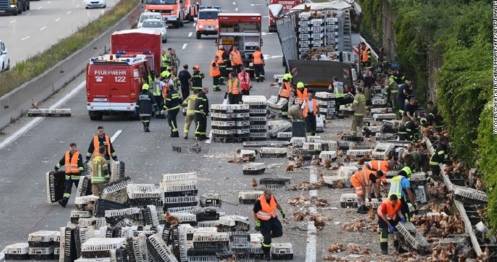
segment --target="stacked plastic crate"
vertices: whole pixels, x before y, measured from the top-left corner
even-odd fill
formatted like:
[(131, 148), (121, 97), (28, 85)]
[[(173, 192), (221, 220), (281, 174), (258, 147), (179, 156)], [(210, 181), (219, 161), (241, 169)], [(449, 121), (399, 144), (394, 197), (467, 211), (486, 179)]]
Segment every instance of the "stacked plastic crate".
[(128, 201), (129, 205), (134, 206), (142, 207), (148, 205), (163, 206), (163, 200), (162, 193), (158, 185), (151, 184), (127, 184), (127, 192), (129, 200)]
[(193, 233), (193, 248), (188, 249), (188, 259), (198, 259), (193, 261), (199, 261), (199, 259), (206, 259), (200, 261), (213, 261), (211, 260), (217, 261), (218, 254), (229, 251), (229, 242), (230, 244), (229, 234), (225, 232), (211, 232), (202, 230), (198, 230)]
[(330, 15), (324, 19), (325, 21), (326, 41), (327, 46), (331, 46), (335, 47), (335, 50), (338, 50), (337, 44), (338, 44), (340, 40), (339, 35), (340, 37), (340, 34), (339, 29), (340, 31), (339, 19), (336, 15), (334, 16)]
[(265, 96), (247, 95), (249, 96), (243, 96), (242, 100), (244, 104), (249, 105), (250, 132), (250, 136), (249, 136), (251, 140), (263, 140), (267, 139), (268, 135), (267, 128), (267, 100)]
[(318, 92), (314, 95), (318, 103), (319, 107), (319, 111), (320, 115), (327, 119), (331, 119), (335, 114), (335, 96), (333, 93), (325, 92)]
[(29, 251), (28, 251), (30, 259), (41, 260), (54, 259), (54, 248), (59, 246), (54, 246), (60, 235), (60, 232), (56, 231), (38, 231), (30, 234), (28, 236)]
[(316, 47), (321, 47), (326, 44), (325, 33), (325, 26), (324, 19), (310, 12), (303, 12), (299, 14), (298, 29), (298, 52), (301, 58), (303, 54), (304, 54), (309, 52), (311, 48)]
[(249, 105), (245, 104), (230, 105), (218, 104), (213, 104), (211, 107), (211, 119), (212, 139), (216, 142), (239, 142), (248, 140), (250, 136), (250, 110)]
[(162, 191), (164, 195), (164, 210), (169, 210), (170, 212), (172, 208), (197, 206), (198, 202), (198, 198), (197, 177), (196, 173), (192, 172), (189, 173), (164, 174), (160, 186)]

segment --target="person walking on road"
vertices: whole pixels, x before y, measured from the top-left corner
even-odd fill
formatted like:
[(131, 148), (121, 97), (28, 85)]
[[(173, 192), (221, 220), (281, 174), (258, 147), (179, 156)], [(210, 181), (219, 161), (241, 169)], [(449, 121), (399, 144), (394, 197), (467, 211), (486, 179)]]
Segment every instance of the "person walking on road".
[(184, 65), (183, 66), (183, 70), (180, 71), (178, 75), (179, 81), (180, 81), (182, 98), (185, 99), (189, 96), (190, 92), (190, 82), (192, 77), (188, 69), (189, 66), (186, 64)]
[(240, 73), (239, 73), (237, 78), (238, 78), (242, 95), (249, 95), (250, 93), (251, 85), (251, 81), (249, 73), (244, 70), (246, 69), (242, 67)]
[(242, 56), (240, 52), (235, 45), (234, 47), (233, 45), (232, 50), (230, 53), (230, 59), (232, 70), (232, 71), (234, 74), (238, 74), (239, 73), (241, 68), (243, 65), (243, 63)]
[(103, 156), (106, 160), (110, 160), (111, 157), (114, 161), (117, 161), (118, 159), (111, 141), (109, 136), (105, 133), (104, 129), (102, 126), (98, 126), (100, 127), (97, 127), (97, 132), (93, 137), (90, 143), (87, 154), (86, 155), (86, 161), (87, 163), (90, 159), (92, 155), (99, 155), (99, 149), (102, 145), (106, 150), (104, 155)]
[(217, 55), (211, 63), (210, 70), (210, 76), (212, 77), (213, 81), (213, 90), (216, 91), (221, 91), (220, 84), (221, 86), (221, 77), (222, 77), (220, 68), (220, 64), (218, 63), (219, 59)]
[(198, 141), (202, 141), (207, 139), (206, 131), (207, 125), (207, 116), (209, 113), (209, 104), (208, 99), (206, 95), (208, 92), (208, 88), (204, 87), (199, 93), (197, 96), (195, 103), (195, 112), (196, 130), (195, 135)]
[(309, 93), (308, 89), (303, 82), (299, 81), (297, 84), (296, 97), (298, 99), (298, 103), (296, 104), (301, 104), (308, 99)]
[(224, 78), (227, 78), (227, 74), (228, 74), (227, 70), (227, 66), (229, 62), (229, 57), (227, 53), (226, 53), (223, 45), (220, 45), (217, 50), (215, 55), (217, 60), (216, 60), (218, 65), (221, 72), (221, 81), (224, 82)]
[(252, 62), (254, 66), (254, 74), (256, 82), (263, 82), (265, 79), (265, 73), (264, 66), (265, 64), (264, 57), (260, 49), (260, 47), (256, 47), (256, 51), (252, 54)]
[(99, 155), (94, 155), (91, 161), (91, 167), (92, 172), (91, 177), (92, 190), (92, 194), (96, 196), (100, 196), (109, 179), (110, 175), (109, 165), (107, 160), (101, 156), (105, 154), (106, 149), (103, 146), (99, 148)]
[(241, 100), (240, 89), (240, 82), (236, 76), (234, 72), (230, 72), (228, 76), (227, 87), (227, 91), (225, 97), (225, 98), (228, 97), (229, 104), (239, 104)]
[[(401, 212), (401, 202), (395, 194), (388, 197), (390, 198), (384, 200), (380, 205), (377, 210), (378, 220), (378, 225), (380, 229), (380, 247), (383, 255), (388, 255), (388, 235), (396, 232), (396, 225), (400, 222), (405, 222), (405, 218)], [(399, 245), (397, 238), (394, 242), (394, 247)]]
[(364, 115), (366, 114), (366, 99), (363, 93), (363, 89), (359, 87), (355, 96), (352, 104), (352, 108), (354, 112), (352, 124), (351, 128), (354, 135), (357, 135), (357, 129), (361, 130), (362, 128)]
[(153, 97), (149, 90), (149, 85), (145, 83), (142, 85), (142, 89), (139, 96), (139, 102), (138, 100), (139, 108), (139, 116), (143, 125), (144, 132), (150, 132), (149, 126), (153, 110)]
[(283, 234), (282, 225), (277, 215), (277, 210), (279, 210), (281, 215), (284, 220), (286, 216), (282, 208), (279, 204), (275, 197), (269, 189), (266, 189), (262, 195), (258, 198), (254, 205), (253, 209), (255, 220), (255, 229), (260, 231), (263, 236), (262, 248), (266, 260), (270, 260), (270, 254), (272, 238), (282, 237)]
[(307, 98), (303, 101), (302, 108), (302, 114), (306, 122), (306, 126), (307, 132), (308, 132), (313, 136), (315, 135), (316, 129), (316, 116), (318, 115), (319, 111), (318, 103), (314, 96), (313, 92), (309, 92)]
[(194, 65), (193, 68), (193, 74), (191, 79), (192, 85), (192, 89), (194, 89), (201, 90), (203, 86), (203, 80), (205, 77), (204, 72), (203, 74), (200, 70), (200, 66), (198, 65)]
[(179, 112), (181, 104), (181, 98), (179, 94), (176, 90), (175, 88), (170, 88), (170, 89), (165, 99), (165, 105), (164, 107), (167, 113), (167, 118), (168, 124), (171, 130), (170, 137), (179, 137), (178, 127), (177, 122), (177, 116)]
[(66, 206), (71, 195), (72, 185), (74, 184), (77, 189), (81, 173), (84, 171), (84, 166), (81, 154), (80, 154), (75, 143), (70, 143), (69, 148), (64, 154), (64, 155), (54, 168), (55, 171), (58, 171), (64, 165), (65, 173), (64, 193), (62, 199), (57, 202), (63, 207)]
[(194, 121), (195, 117), (195, 103), (199, 90), (194, 89), (192, 94), (183, 101), (182, 106), (187, 108), (185, 120), (184, 125), (184, 139), (188, 139), (189, 131), (192, 122)]

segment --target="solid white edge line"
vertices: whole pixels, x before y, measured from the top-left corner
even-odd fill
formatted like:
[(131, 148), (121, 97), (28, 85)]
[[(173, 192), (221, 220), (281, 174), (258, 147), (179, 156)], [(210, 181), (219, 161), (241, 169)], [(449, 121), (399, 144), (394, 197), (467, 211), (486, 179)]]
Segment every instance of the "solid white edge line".
[[(316, 250), (317, 238), (316, 233), (317, 235), (317, 230), (314, 224), (314, 222), (309, 220), (307, 228), (307, 232), (306, 251), (305, 262), (316, 262)], [(310, 174), (309, 183), (317, 183), (317, 168), (313, 165), (310, 170)], [(315, 190), (310, 190), (309, 195), (310, 199), (317, 197), (319, 191)], [(313, 203), (309, 208), (309, 213), (314, 214), (318, 211)]]
[(120, 129), (118, 130), (112, 135), (111, 139), (111, 143), (115, 143), (114, 142), (119, 136), (122, 132), (122, 130)]
[[(45, 117), (36, 117), (30, 121), (15, 132), (0, 142), (0, 150), (4, 149), (7, 146), (19, 138), (31, 129), (41, 122), (44, 118)], [(73, 97), (78, 92), (85, 87), (85, 81), (81, 83), (67, 94), (51, 106), (50, 109), (53, 109), (63, 104)]]
[(235, 8), (235, 12), (238, 12), (238, 8)]
[(189, 32), (188, 35), (188, 37), (191, 37), (193, 33), (194, 32)]

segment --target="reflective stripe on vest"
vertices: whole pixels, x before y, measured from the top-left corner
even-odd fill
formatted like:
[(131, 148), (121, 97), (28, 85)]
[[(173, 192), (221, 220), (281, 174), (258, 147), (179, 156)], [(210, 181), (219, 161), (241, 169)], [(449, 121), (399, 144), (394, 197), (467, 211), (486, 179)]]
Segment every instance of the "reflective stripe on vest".
[(70, 153), (70, 151), (66, 151), (65, 156), (65, 173), (68, 174), (79, 174), (80, 172), (78, 165), (79, 153), (78, 151), (74, 152), (71, 158)]
[(228, 82), (228, 92), (229, 94), (238, 95), (240, 92), (239, 87), (239, 83), (238, 79), (230, 79)]
[(254, 65), (258, 65), (263, 64), (263, 56), (262, 52), (258, 51), (255, 51), (253, 54), (253, 63)]
[(256, 217), (261, 220), (263, 221), (267, 221), (272, 218), (276, 217), (276, 213), (277, 205), (276, 201), (273, 195), (271, 197), (269, 205), (266, 200), (265, 196), (264, 194), (259, 197), (259, 201), (261, 206), (261, 210), (256, 213)]
[[(100, 155), (99, 153), (99, 149), (100, 145), (98, 135), (95, 135), (93, 139), (94, 150), (93, 155), (95, 156)], [(105, 140), (104, 145), (106, 147), (107, 151), (106, 153), (110, 156), (111, 154), (110, 139), (108, 135), (106, 134), (104, 134), (105, 138), (103, 139)]]
[(398, 175), (394, 177), (393, 177), (390, 182), (390, 187), (388, 197), (389, 197), (394, 194), (400, 199), (402, 196), (402, 190), (401, 181), (403, 177), (403, 176)]

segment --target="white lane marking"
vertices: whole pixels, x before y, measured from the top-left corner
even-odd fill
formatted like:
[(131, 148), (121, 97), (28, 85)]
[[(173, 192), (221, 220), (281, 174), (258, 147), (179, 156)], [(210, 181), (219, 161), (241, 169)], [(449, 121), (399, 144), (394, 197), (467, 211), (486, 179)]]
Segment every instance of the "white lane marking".
[(231, 3), (234, 5), (238, 4), (234, 1)]
[(16, 20), (14, 19), (12, 20), (10, 20), (9, 23), (11, 23), (11, 24), (16, 22)]
[(44, 26), (40, 28), (40, 31), (43, 31), (47, 29), (47, 26)]
[(47, 1), (47, 4), (51, 4), (52, 2), (51, 1)]
[(30, 38), (30, 36), (26, 36), (22, 38), (21, 37), (21, 41), (24, 41)]
[(209, 137), (208, 140), (205, 141), (206, 144), (210, 144), (212, 140), (212, 130), (210, 130), (208, 137)]
[(193, 33), (194, 32), (189, 32), (188, 37), (191, 37)]
[(193, 25), (193, 27), (196, 27), (196, 22), (194, 22)]
[(235, 12), (238, 12), (238, 8), (235, 8)]
[(77, 6), (76, 4), (76, 8), (80, 8), (80, 7), (79, 3)]
[(61, 19), (62, 18), (58, 17), (55, 19), (55, 22), (59, 22)]
[(115, 143), (114, 142), (122, 132), (122, 130), (121, 129), (117, 130), (112, 136), (111, 139), (111, 143)]
[(188, 43), (184, 43), (182, 47), (182, 49), (185, 49), (188, 45)]
[[(308, 225), (306, 247), (306, 257), (305, 262), (316, 262), (316, 247), (317, 241), (316, 237), (317, 231), (313, 221), (308, 221)], [(310, 174), (309, 183), (317, 183), (317, 168), (313, 165), (310, 170)], [(318, 194), (318, 191), (314, 189), (309, 191), (309, 199), (317, 198)], [(312, 204), (309, 208), (310, 215), (317, 213), (316, 205)]]
[[(33, 128), (43, 120), (46, 119), (43, 117), (36, 117), (30, 121), (15, 132), (2, 141), (0, 143), (0, 150), (4, 149), (7, 146), (11, 143), (15, 141), (23, 135)], [(67, 94), (60, 99), (50, 107), (50, 109), (54, 109), (65, 103), (74, 96), (85, 87), (86, 82), (84, 81), (81, 83)]]
[(69, 15), (73, 12), (70, 10), (65, 13), (68, 15)]
[(42, 6), (37, 7), (37, 10), (41, 10), (42, 8)]

